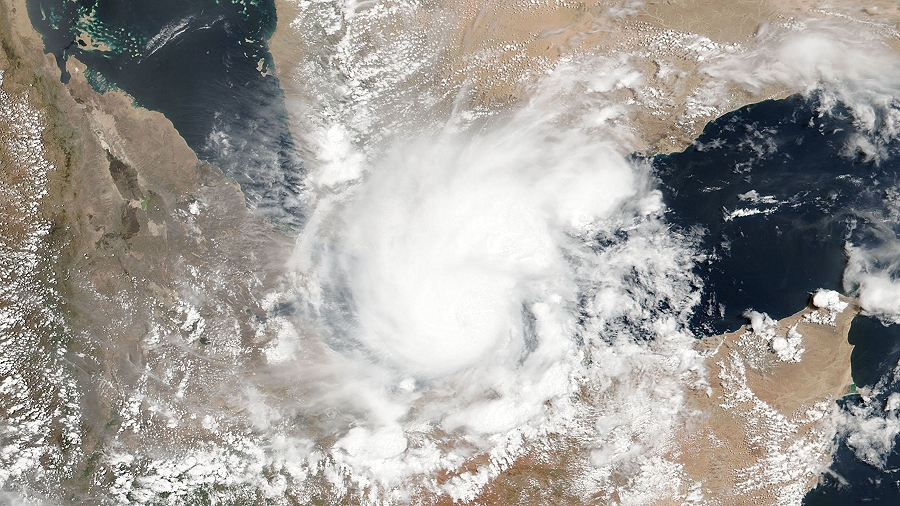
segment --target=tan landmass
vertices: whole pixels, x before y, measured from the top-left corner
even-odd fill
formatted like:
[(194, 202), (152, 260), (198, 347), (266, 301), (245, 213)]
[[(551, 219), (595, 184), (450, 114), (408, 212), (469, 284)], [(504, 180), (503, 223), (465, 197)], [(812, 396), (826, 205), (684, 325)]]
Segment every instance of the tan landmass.
[[(767, 505), (800, 504), (806, 493), (814, 487), (822, 471), (830, 464), (835, 431), (830, 414), (836, 409), (835, 399), (847, 394), (852, 383), (850, 361), (852, 348), (847, 338), (851, 322), (859, 310), (855, 300), (841, 297), (848, 306), (839, 313), (811, 306), (766, 328), (766, 335), (753, 332), (749, 325), (731, 333), (704, 338), (696, 346), (706, 357), (708, 388), (696, 385), (687, 389), (683, 425), (673, 432), (660, 461), (674, 464), (672, 473), (660, 483), (640, 483), (639, 472), (624, 462), (615, 479), (615, 489), (595, 496), (597, 503), (670, 505), (693, 504), (716, 505)], [(555, 436), (546, 442), (550, 451), (526, 455), (485, 487), (475, 504), (585, 504), (576, 476), (585, 464), (580, 456), (587, 450), (575, 438)], [(802, 336), (802, 354), (797, 362), (781, 360), (771, 345), (775, 339), (786, 337), (791, 330)]]
[(100, 41), (94, 41), (88, 33), (81, 33), (76, 40), (79, 45), (99, 51), (108, 52), (112, 51), (112, 49), (107, 43)]
[[(534, 84), (564, 60), (605, 56), (640, 71), (641, 82), (621, 82), (608, 94), (614, 102), (641, 104), (629, 111), (629, 124), (636, 135), (631, 149), (652, 154), (683, 150), (699, 135), (706, 123), (728, 111), (769, 98), (781, 98), (803, 90), (802, 84), (772, 83), (753, 90), (704, 73), (705, 68), (718, 52), (747, 53), (761, 49), (766, 39), (755, 36), (761, 31), (778, 31), (802, 21), (836, 19), (876, 36), (896, 51), (900, 48), (900, 10), (894, 2), (879, 0), (862, 4), (849, 0), (745, 0), (728, 2), (726, 7), (718, 0), (680, 0), (565, 2), (544, 1), (490, 2), (463, 0), (437, 0), (412, 7), (399, 1), (381, 2), (386, 13), (365, 18), (374, 5), (365, 3), (347, 13), (329, 11), (331, 24), (322, 26), (312, 3), (293, 0), (277, 0), (278, 26), (270, 42), (276, 72), (286, 93), (295, 136), (303, 139), (311, 110), (322, 112), (323, 96), (334, 92), (317, 88), (318, 75), (331, 75), (333, 87), (343, 78), (351, 91), (337, 100), (353, 101), (358, 98), (351, 89), (361, 87), (362, 102), (379, 104), (398, 115), (415, 115), (425, 109), (441, 116), (456, 106), (460, 96), (468, 97), (470, 108), (496, 110), (527, 100)], [(417, 97), (414, 104), (394, 105), (407, 92)], [(349, 54), (340, 41), (351, 41), (359, 55)], [(413, 53), (422, 61), (408, 61)]]
[[(42, 41), (29, 25), (24, 0), (4, 0), (0, 5), (0, 69), (3, 73), (2, 89), (34, 114), (43, 150), (35, 154), (49, 161), (46, 185), (51, 192), (42, 199), (38, 189), (30, 190), (33, 201), (17, 210), (4, 195), (4, 227), (0, 232), (6, 242), (22, 241), (14, 217), (34, 208), (34, 216), (24, 213), (20, 223), (48, 223), (47, 246), (51, 271), (40, 274), (61, 302), (48, 308), (65, 316), (67, 325), (50, 329), (37, 315), (19, 333), (37, 337), (21, 350), (24, 362), (43, 355), (57, 361), (45, 369), (58, 371), (48, 378), (26, 377), (0, 394), (0, 418), (19, 432), (20, 447), (0, 458), (0, 469), (24, 468), (33, 478), (39, 468), (44, 475), (34, 497), (63, 498), (116, 497), (115, 475), (124, 471), (110, 469), (117, 448), (134, 448), (160, 441), (176, 441), (192, 449), (221, 437), (203, 417), (230, 399), (245, 367), (258, 363), (265, 336), (256, 332), (265, 314), (258, 297), (276, 281), (292, 240), (273, 231), (266, 219), (247, 211), (241, 189), (217, 168), (200, 161), (162, 114), (135, 107), (131, 98), (119, 92), (95, 93), (88, 84), (80, 62), (69, 59), (70, 83), (62, 86), (53, 56), (44, 54)], [(3, 185), (21, 185), (26, 175), (23, 154), (0, 151)], [(1, 307), (21, 306), (29, 294), (6, 292)], [(63, 407), (45, 406), (52, 392), (64, 392), (70, 398), (59, 401)], [(0, 138), (19, 135), (12, 124), (0, 124)], [(18, 347), (4, 341), (4, 356), (16, 358)], [(15, 408), (25, 397), (31, 397), (29, 413)], [(71, 442), (63, 431), (67, 416), (71, 418)], [(54, 463), (52, 448), (65, 447)], [(64, 410), (67, 401), (81, 408)]]
[[(691, 390), (688, 405), (698, 412), (678, 436), (671, 454), (698, 486), (697, 490), (713, 504), (743, 505), (796, 503), (816, 484), (821, 471), (830, 465), (834, 431), (829, 415), (836, 408), (835, 400), (848, 393), (852, 384), (848, 335), (851, 322), (859, 310), (856, 301), (841, 297), (846, 306), (840, 313), (811, 306), (779, 322), (764, 335), (746, 326), (733, 333), (703, 339), (697, 345), (706, 351), (710, 391)], [(791, 332), (802, 336), (803, 354), (794, 361), (780, 359), (772, 346), (777, 339), (789, 340)]]

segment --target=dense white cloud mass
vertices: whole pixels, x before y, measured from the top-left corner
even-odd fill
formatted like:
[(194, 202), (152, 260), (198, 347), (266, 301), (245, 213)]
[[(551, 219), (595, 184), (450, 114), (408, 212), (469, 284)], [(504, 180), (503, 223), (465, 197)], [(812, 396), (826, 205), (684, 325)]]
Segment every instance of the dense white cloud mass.
[[(698, 374), (700, 357), (691, 350), (686, 321), (698, 299), (699, 282), (690, 271), (697, 256), (693, 235), (671, 230), (664, 222), (661, 195), (652, 188), (648, 166), (627, 161), (608, 139), (617, 137), (573, 116), (586, 101), (567, 92), (575, 80), (600, 77), (565, 66), (531, 103), (508, 115), (462, 126), (455, 122), (413, 138), (392, 139), (386, 148), (359, 147), (357, 179), (321, 193), (311, 224), (299, 241), (295, 261), (299, 289), (318, 325), (310, 331), (324, 335), (332, 360), (318, 365), (330, 377), (366, 378), (364, 386), (351, 379), (333, 381), (353, 386), (340, 407), (334, 383), (317, 395), (325, 407), (357, 411), (365, 422), (344, 433), (330, 452), (354, 474), (390, 481), (431, 469), (453, 469), (477, 453), (486, 452), (496, 461), (481, 474), (463, 474), (448, 483), (445, 492), (464, 499), (536, 442), (533, 437), (566, 429), (598, 449), (592, 460), (598, 469), (638, 456), (661, 441), (675, 420), (683, 397), (680, 377)], [(446, 441), (465, 440), (469, 452), (430, 449), (427, 454), (408, 446), (411, 432)], [(651, 386), (636, 383), (629, 389), (608, 390), (614, 382), (629, 383), (635, 366), (664, 375)], [(607, 401), (602, 410), (574, 399), (574, 394), (586, 386)], [(324, 182), (334, 167), (327, 163), (311, 179)], [(641, 425), (631, 425), (640, 411)]]
[(900, 393), (894, 392), (886, 395), (891, 389), (895, 389), (900, 378), (900, 365), (897, 365), (892, 374), (883, 378), (871, 388), (865, 388), (860, 391), (861, 397), (860, 402), (851, 404), (841, 414), (837, 421), (846, 445), (851, 448), (860, 460), (879, 469), (884, 469), (888, 458), (896, 447), (897, 437), (900, 433)]
[(860, 30), (858, 26), (836, 20), (802, 20), (782, 26), (763, 26), (757, 32), (753, 46), (744, 51), (723, 55), (711, 59), (704, 70), (724, 84), (732, 84), (755, 89), (762, 89), (768, 85), (775, 84), (808, 92), (825, 88), (837, 93), (845, 93), (840, 98), (845, 99), (856, 93), (860, 99), (873, 97), (876, 93), (893, 93), (900, 79), (890, 48), (883, 44), (880, 32), (872, 30)]
[(632, 168), (606, 144), (575, 131), (556, 134), (541, 128), (508, 128), (504, 131), (480, 133), (472, 139), (442, 138), (405, 142), (373, 171), (343, 217), (346, 227), (338, 247), (345, 248), (341, 260), (358, 320), (358, 337), (366, 346), (411, 372), (429, 375), (456, 371), (488, 358), (492, 362), (518, 361), (526, 354), (526, 338), (536, 339), (539, 348), (547, 334), (572, 332), (571, 324), (562, 316), (577, 304), (574, 270), (564, 257), (565, 249), (592, 240), (587, 234), (597, 221), (619, 211), (626, 199), (635, 196), (638, 178)]
[(880, 246), (872, 248), (846, 246), (849, 254), (848, 264), (845, 274), (845, 284), (858, 292), (861, 307), (869, 313), (895, 323), (900, 323), (900, 282), (896, 278), (900, 270), (900, 239), (896, 237), (888, 238)]
[[(592, 452), (568, 457), (582, 473), (580, 494), (612, 494), (624, 465), (648, 479), (667, 469), (672, 478), (658, 487), (675, 487), (678, 465), (650, 455), (664, 443), (681, 414), (685, 384), (701, 381), (702, 358), (692, 350), (687, 321), (699, 299), (700, 282), (691, 270), (698, 257), (696, 231), (678, 231), (665, 223), (661, 194), (654, 189), (649, 166), (626, 160), (632, 135), (624, 116), (629, 107), (609, 98), (615, 90), (642, 86), (643, 76), (623, 58), (564, 62), (534, 85), (529, 102), (498, 115), (458, 107), (449, 114), (425, 107), (429, 96), (399, 86), (388, 96), (384, 88), (353, 87), (348, 102), (323, 101), (328, 116), (308, 134), (316, 156), (309, 178), (314, 211), (295, 253), (296, 288), (315, 324), (303, 331), (306, 346), (296, 348), (292, 379), (314, 386), (300, 402), (304, 411), (340, 413), (321, 427), (337, 441), (321, 448), (319, 465), (333, 470), (334, 481), (380, 493), (426, 489), (458, 499), (471, 499), (492, 479), (526, 453), (564, 452), (563, 448), (542, 448), (541, 440), (555, 433)], [(391, 79), (417, 83), (426, 67), (403, 65), (418, 48), (401, 44), (401, 52), (371, 47), (379, 57), (360, 62), (347, 53), (337, 53), (345, 75), (366, 75), (373, 60), (382, 68), (398, 67)], [(379, 15), (375, 8), (349, 21), (346, 41), (359, 39), (358, 28)], [(438, 486), (428, 477), (441, 470), (450, 477)], [(326, 344), (312, 357), (305, 352), (319, 340)], [(420, 107), (405, 115), (407, 102)], [(474, 468), (463, 465), (487, 458)]]

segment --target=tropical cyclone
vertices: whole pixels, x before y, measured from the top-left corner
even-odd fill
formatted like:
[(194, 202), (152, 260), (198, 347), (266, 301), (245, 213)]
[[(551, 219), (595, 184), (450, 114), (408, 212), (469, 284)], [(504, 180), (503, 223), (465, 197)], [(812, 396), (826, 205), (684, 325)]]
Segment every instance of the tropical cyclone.
[[(863, 30), (879, 45), (900, 49), (900, 12), (894, 2), (871, 2), (863, 9), (853, 1), (731, 1), (726, 9), (716, 1), (478, 2), (455, 0), (421, 3), (394, 1), (353, 4), (276, 0), (279, 22), (270, 44), (277, 75), (285, 91), (295, 136), (305, 141), (313, 157), (333, 158), (333, 137), (362, 143), (359, 138), (379, 139), (379, 127), (402, 130), (402, 121), (372, 125), (372, 116), (418, 117), (413, 123), (422, 124), (460, 108), (488, 115), (529, 102), (536, 86), (557, 68), (600, 59), (595, 86), (627, 113), (618, 120), (632, 132), (619, 147), (653, 154), (683, 149), (692, 143), (707, 122), (730, 110), (759, 101), (809, 91), (821, 74), (807, 79), (757, 78), (752, 61), (783, 49), (776, 44), (809, 24), (829, 27), (832, 20)], [(835, 429), (831, 424), (835, 401), (850, 385), (850, 346), (847, 339), (850, 322), (859, 309), (855, 300), (841, 298), (836, 305), (821, 303), (822, 294), (804, 310), (778, 322), (754, 313), (752, 326), (697, 342), (707, 368), (705, 387), (688, 387), (682, 428), (674, 432), (657, 461), (678, 463), (669, 483), (640, 484), (626, 465), (612, 481), (615, 489), (596, 492), (594, 498), (620, 503), (681, 504), (798, 504), (830, 461)], [(563, 436), (548, 444), (565, 450), (526, 453), (485, 486), (475, 500), (486, 504), (580, 503), (575, 484), (561, 475), (578, 465)], [(741, 61), (739, 72), (729, 73), (722, 68)], [(335, 84), (338, 91), (328, 90), (321, 83)]]

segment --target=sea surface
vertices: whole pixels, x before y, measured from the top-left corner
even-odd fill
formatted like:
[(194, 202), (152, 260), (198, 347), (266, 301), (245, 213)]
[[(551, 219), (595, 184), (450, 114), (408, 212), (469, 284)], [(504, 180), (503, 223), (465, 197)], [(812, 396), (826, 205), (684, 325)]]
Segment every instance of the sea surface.
[(199, 157), (218, 166), (229, 176), (241, 184), (250, 205), (259, 206), (281, 223), (296, 226), (303, 220), (298, 200), (302, 170), (289, 133), (283, 93), (276, 77), (270, 75), (272, 60), (267, 48), (267, 41), (277, 24), (273, 0), (158, 0), (151, 2), (124, 2), (97, 0), (27, 0), (28, 12), (34, 26), (43, 37), (46, 51), (56, 56), (64, 83), (70, 78), (64, 67), (67, 59), (76, 58), (88, 67), (87, 77), (96, 90), (120, 89), (132, 96), (139, 105), (164, 113)]
[[(883, 229), (898, 182), (900, 151), (895, 143), (886, 145), (879, 159), (846, 149), (856, 132), (850, 113), (835, 106), (822, 115), (824, 106), (817, 96), (797, 97), (754, 104), (728, 114), (709, 124), (694, 144), (683, 152), (649, 158), (669, 209), (669, 223), (687, 230), (702, 230), (708, 260), (697, 268), (705, 283), (702, 302), (693, 319), (693, 328), (701, 335), (733, 330), (747, 321), (743, 314), (752, 308), (779, 319), (801, 310), (818, 287), (844, 291), (843, 276), (847, 261), (846, 245), (871, 246), (885, 239), (874, 227), (875, 222)], [(244, 1), (225, 0), (129, 2), (102, 1), (28, 0), (31, 20), (60, 64), (61, 79), (66, 80), (65, 59), (74, 57), (88, 66), (92, 82), (98, 90), (117, 88), (129, 93), (142, 106), (164, 113), (200, 157), (217, 165), (242, 185), (249, 203), (292, 226), (301, 225), (303, 213), (299, 200), (303, 170), (289, 133), (283, 95), (276, 78), (266, 73), (273, 65), (265, 43), (277, 22), (272, 0)], [(900, 504), (900, 454), (893, 452), (884, 470), (861, 462), (847, 446), (839, 442), (835, 462), (821, 485), (807, 495), (808, 505)], [(872, 317), (859, 317), (851, 330), (853, 377), (858, 386), (872, 386), (890, 376), (900, 356), (900, 325), (889, 326)], [(856, 394), (839, 401), (845, 410), (862, 400)], [(900, 389), (889, 380), (881, 398)]]
[[(747, 321), (742, 314), (749, 309), (767, 313), (774, 319), (786, 318), (806, 305), (812, 292), (821, 287), (844, 292), (843, 277), (847, 261), (846, 243), (859, 247), (879, 247), (900, 226), (892, 212), (900, 172), (900, 150), (895, 142), (888, 143), (878, 159), (852, 149), (854, 136), (861, 135), (846, 108), (824, 106), (818, 97), (793, 97), (745, 106), (710, 123), (694, 144), (682, 152), (654, 157), (652, 163), (670, 209), (669, 222), (685, 228), (702, 227), (709, 260), (698, 267), (705, 284), (701, 307), (694, 316), (694, 328), (700, 335), (732, 331)], [(832, 467), (821, 485), (807, 495), (805, 505), (900, 504), (900, 453), (893, 452), (882, 470), (861, 461), (845, 444), (839, 444)], [(848, 339), (855, 347), (852, 357), (853, 380), (858, 387), (872, 387), (884, 380), (880, 393), (869, 404), (882, 406), (890, 393), (900, 391), (900, 385), (891, 378), (900, 357), (900, 325), (888, 325), (874, 317), (858, 316), (853, 322)], [(845, 411), (863, 400), (855, 393), (838, 402)]]

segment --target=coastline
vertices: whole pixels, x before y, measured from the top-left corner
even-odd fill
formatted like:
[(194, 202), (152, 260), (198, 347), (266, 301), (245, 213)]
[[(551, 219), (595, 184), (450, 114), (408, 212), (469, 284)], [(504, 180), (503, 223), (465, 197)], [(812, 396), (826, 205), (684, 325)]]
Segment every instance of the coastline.
[[(671, 454), (701, 487), (703, 495), (735, 505), (763, 504), (776, 497), (776, 504), (799, 504), (818, 482), (820, 473), (830, 464), (836, 430), (831, 419), (837, 409), (835, 401), (847, 393), (852, 385), (850, 357), (854, 347), (847, 341), (851, 324), (859, 310), (858, 301), (832, 293), (836, 302), (833, 307), (818, 307), (811, 301), (807, 308), (776, 323), (754, 316), (755, 321), (734, 332), (702, 339), (696, 346), (707, 358), (709, 388), (689, 390), (688, 408), (696, 411), (693, 423), (689, 417)], [(796, 336), (797, 356), (777, 352), (780, 343), (790, 342), (791, 335)]]
[[(116, 496), (124, 478), (143, 464), (138, 460), (132, 469), (111, 457), (120, 452), (142, 455), (147, 441), (179, 440), (195, 446), (217, 441), (225, 434), (203, 426), (197, 412), (224, 402), (231, 394), (228, 385), (242, 384), (243, 370), (258, 362), (262, 344), (255, 333), (256, 315), (263, 314), (260, 297), (282, 273), (280, 267), (293, 242), (273, 229), (267, 218), (248, 211), (241, 188), (216, 167), (200, 161), (164, 115), (135, 106), (129, 95), (113, 90), (99, 95), (84, 77), (85, 66), (73, 58), (67, 64), (72, 79), (63, 86), (53, 56), (44, 53), (41, 39), (30, 26), (24, 0), (4, 0), (0, 6), (4, 53), (0, 58), (4, 92), (27, 105), (38, 122), (43, 155), (49, 162), (45, 196), (32, 204), (48, 231), (36, 244), (36, 264), (50, 266), (34, 276), (58, 303), (44, 306), (58, 329), (41, 319), (26, 319), (17, 344), (4, 335), (4, 366), (48, 356), (48, 378), (37, 377), (27, 368), (13, 372), (0, 399), (0, 424), (18, 445), (2, 458), (0, 468), (43, 478), (26, 492), (34, 500), (68, 500), (63, 497), (134, 498), (126, 491)], [(33, 298), (26, 292), (6, 291), (4, 305), (16, 308)], [(0, 487), (12, 483), (23, 476), (0, 473)], [(3, 242), (19, 240), (14, 230), (2, 229)], [(14, 399), (30, 399), (31, 410), (18, 410)], [(22, 177), (20, 172), (10, 171), (4, 178)], [(23, 161), (5, 160), (15, 167)], [(187, 384), (192, 375), (202, 380)]]
[[(683, 377), (685, 397), (679, 423), (661, 446), (662, 452), (651, 459), (659, 468), (658, 482), (638, 482), (627, 467), (616, 471), (616, 490), (607, 490), (595, 499), (613, 500), (624, 495), (643, 498), (645, 505), (675, 506), (691, 500), (734, 505), (801, 504), (805, 495), (817, 485), (821, 474), (831, 462), (836, 428), (833, 420), (837, 409), (835, 401), (847, 393), (851, 373), (850, 356), (853, 349), (847, 338), (850, 327), (859, 310), (856, 300), (839, 296), (845, 307), (839, 311), (812, 305), (778, 322), (770, 321), (755, 333), (749, 324), (733, 332), (696, 340), (695, 348), (705, 359), (706, 373), (700, 380)], [(545, 455), (527, 455), (520, 458), (488, 485), (474, 501), (486, 504), (529, 504), (551, 501), (555, 504), (580, 504), (576, 483), (567, 479), (566, 469), (579, 468), (579, 456), (587, 451), (578, 440), (556, 437), (547, 445), (560, 448)], [(771, 346), (772, 338), (784, 337), (793, 329), (801, 334), (804, 350), (798, 362), (780, 360)]]
[(564, 62), (601, 58), (628, 64), (641, 74), (637, 82), (619, 82), (611, 95), (623, 104), (636, 103), (642, 107), (628, 108), (627, 117), (634, 139), (628, 149), (650, 155), (680, 151), (690, 145), (710, 120), (748, 104), (804, 92), (806, 83), (766, 83), (749, 86), (739, 82), (724, 82), (721, 75), (714, 76), (718, 55), (747, 56), (771, 51), (770, 43), (803, 21), (823, 22), (836, 17), (864, 26), (895, 51), (900, 47), (900, 9), (882, 0), (862, 10), (852, 1), (831, 2), (827, 7), (811, 1), (738, 2), (723, 11), (711, 0), (635, 2), (600, 1), (590, 6), (542, 3), (481, 6), (468, 0), (449, 0), (404, 13), (406, 26), (398, 27), (379, 17), (367, 24), (349, 13), (340, 13), (324, 38), (294, 31), (303, 16), (297, 1), (275, 0), (279, 21), (269, 43), (276, 74), (287, 96), (291, 129), (296, 140), (309, 135), (308, 114), (321, 106), (319, 92), (310, 86), (310, 67), (323, 64), (321, 44), (352, 35), (353, 40), (373, 44), (372, 50), (379, 51), (377, 39), (379, 31), (397, 32), (397, 38), (417, 25), (442, 24), (440, 56), (425, 70), (422, 78), (438, 84), (435, 94), (442, 97), (434, 111), (449, 111), (454, 100), (465, 99), (469, 108), (494, 111), (526, 102), (536, 81)]

